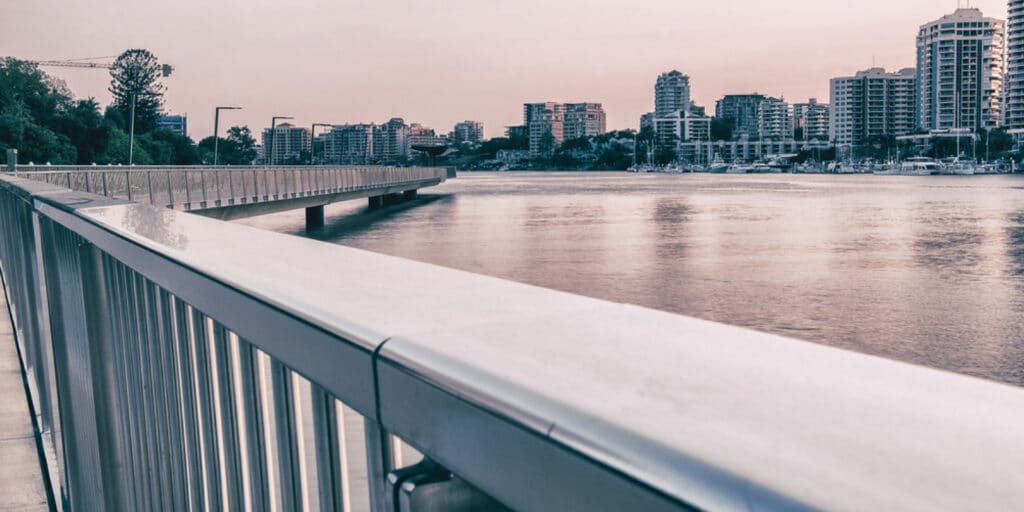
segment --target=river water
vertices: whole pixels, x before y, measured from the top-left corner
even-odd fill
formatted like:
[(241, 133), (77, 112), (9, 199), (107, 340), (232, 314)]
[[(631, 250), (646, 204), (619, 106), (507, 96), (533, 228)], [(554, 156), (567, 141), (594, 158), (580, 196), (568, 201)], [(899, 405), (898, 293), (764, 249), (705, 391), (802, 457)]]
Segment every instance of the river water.
[(604, 299), (641, 305), (890, 358), (1024, 386), (1024, 176), (914, 177), (794, 175), (642, 175), (619, 173), (462, 173), (458, 179), (422, 192), (420, 200), (371, 213), (361, 201), (328, 206), (326, 228), (306, 234), (302, 210), (250, 219), (247, 224), (369, 250)]

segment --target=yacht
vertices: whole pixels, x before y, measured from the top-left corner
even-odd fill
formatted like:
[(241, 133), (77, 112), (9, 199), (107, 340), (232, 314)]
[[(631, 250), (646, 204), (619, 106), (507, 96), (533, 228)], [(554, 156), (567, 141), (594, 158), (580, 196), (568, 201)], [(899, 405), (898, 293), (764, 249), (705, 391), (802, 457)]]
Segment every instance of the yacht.
[(908, 158), (898, 165), (894, 162), (880, 168), (874, 169), (874, 174), (879, 175), (928, 176), (926, 175), (940, 174), (942, 167), (939, 163), (929, 158), (918, 157)]

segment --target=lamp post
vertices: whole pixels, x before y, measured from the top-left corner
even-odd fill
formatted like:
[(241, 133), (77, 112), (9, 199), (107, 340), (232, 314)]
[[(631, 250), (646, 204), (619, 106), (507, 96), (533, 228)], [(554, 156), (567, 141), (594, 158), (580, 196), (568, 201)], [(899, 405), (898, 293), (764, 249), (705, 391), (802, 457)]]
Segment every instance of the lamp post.
[(133, 152), (134, 142), (135, 120), (136, 103), (137, 93), (132, 93), (132, 101), (130, 111), (130, 132), (129, 157), (129, 167), (133, 167)]
[(269, 159), (265, 159), (271, 167), (274, 163), (274, 159), (273, 148), (276, 136), (276, 123), (279, 119), (284, 120), (289, 120), (294, 118), (290, 116), (273, 116), (272, 119), (271, 135), (270, 140)]
[(215, 108), (214, 142), (213, 164), (214, 166), (218, 165), (219, 127), (219, 114), (221, 110), (240, 110), (242, 107), (226, 106), (219, 106)]
[(315, 127), (330, 127), (334, 125), (326, 123), (313, 123), (311, 126), (310, 137), (311, 141), (310, 154), (310, 165), (315, 165)]

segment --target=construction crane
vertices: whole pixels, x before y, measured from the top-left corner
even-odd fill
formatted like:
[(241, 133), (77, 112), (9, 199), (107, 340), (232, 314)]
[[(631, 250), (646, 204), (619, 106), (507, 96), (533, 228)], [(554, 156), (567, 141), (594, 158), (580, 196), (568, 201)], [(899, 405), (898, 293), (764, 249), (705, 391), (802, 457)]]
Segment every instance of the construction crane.
[[(113, 59), (117, 56), (108, 56), (104, 57), (99, 57), (79, 59), (29, 61), (40, 66), (56, 67), (79, 68), (110, 69), (114, 66), (112, 62), (91, 62), (103, 59)], [(172, 74), (174, 67), (168, 64), (163, 64), (161, 67), (161, 75), (166, 78)]]

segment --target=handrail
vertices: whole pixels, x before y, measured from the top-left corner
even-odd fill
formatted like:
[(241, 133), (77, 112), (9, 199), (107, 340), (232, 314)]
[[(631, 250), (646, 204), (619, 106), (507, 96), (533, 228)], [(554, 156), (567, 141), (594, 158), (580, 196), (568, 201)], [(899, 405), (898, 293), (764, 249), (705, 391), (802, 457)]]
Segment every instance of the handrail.
[[(70, 189), (176, 209), (193, 211), (334, 195), (369, 193), (375, 190), (391, 187), (414, 189), (437, 184), (447, 180), (449, 169), (436, 167), (322, 166), (276, 166), (270, 167), (248, 166), (140, 166), (132, 167), (110, 166), (18, 166), (13, 175), (44, 182)], [(266, 208), (249, 210), (266, 214)]]
[[(398, 466), (391, 434), (502, 503), (519, 510), (1012, 509), (1024, 495), (1024, 389), (628, 305), (616, 304), (161, 209), (111, 200), (0, 175), (0, 263), (11, 286), (36, 385), (56, 405), (44, 423), (61, 428), (70, 502), (110, 509), (200, 507), (257, 509), (268, 500), (309, 499), (308, 485), (321, 500), (355, 499), (354, 483), (330, 476), (347, 464), (366, 474), (374, 510), (390, 510), (386, 476)], [(365, 417), (367, 464), (358, 467), (338, 446), (341, 403)], [(296, 395), (315, 425), (309, 434), (297, 430)], [(244, 482), (266, 482), (272, 475), (282, 492), (274, 497)], [(267, 450), (245, 441), (264, 432)], [(316, 456), (296, 457), (310, 444)]]

